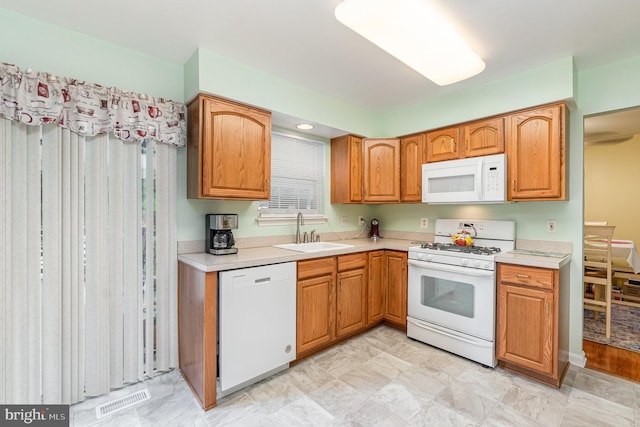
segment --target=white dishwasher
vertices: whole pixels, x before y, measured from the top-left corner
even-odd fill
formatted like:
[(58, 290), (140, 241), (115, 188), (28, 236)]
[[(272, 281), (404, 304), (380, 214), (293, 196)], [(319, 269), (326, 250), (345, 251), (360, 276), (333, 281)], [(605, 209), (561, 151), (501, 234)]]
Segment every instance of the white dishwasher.
[(220, 395), (224, 396), (274, 373), (288, 368), (290, 362), (296, 358), (296, 262), (285, 263), (219, 272), (219, 375)]

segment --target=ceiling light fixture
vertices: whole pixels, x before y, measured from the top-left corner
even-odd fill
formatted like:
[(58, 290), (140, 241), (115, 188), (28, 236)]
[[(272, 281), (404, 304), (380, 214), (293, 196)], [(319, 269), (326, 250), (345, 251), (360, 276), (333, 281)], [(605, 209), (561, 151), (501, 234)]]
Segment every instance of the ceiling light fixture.
[(335, 15), (338, 21), (367, 39), (440, 86), (451, 84), (471, 77), (485, 70), (485, 63), (462, 39), (445, 20), (425, 0), (345, 0), (335, 8)]
[(296, 125), (297, 129), (304, 130), (310, 130), (314, 128), (314, 125), (307, 123), (301, 123)]

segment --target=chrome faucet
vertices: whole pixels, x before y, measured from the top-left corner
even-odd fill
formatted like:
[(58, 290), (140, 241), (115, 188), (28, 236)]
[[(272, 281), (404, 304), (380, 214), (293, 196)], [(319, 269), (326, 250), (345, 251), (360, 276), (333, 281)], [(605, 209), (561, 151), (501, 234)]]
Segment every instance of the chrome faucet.
[(310, 233), (309, 240), (311, 242), (316, 242), (316, 230), (314, 229), (312, 229)]
[(301, 235), (300, 230), (301, 225), (304, 225), (304, 220), (303, 216), (301, 212), (299, 212), (297, 216), (297, 226), (295, 243), (297, 244), (302, 243)]

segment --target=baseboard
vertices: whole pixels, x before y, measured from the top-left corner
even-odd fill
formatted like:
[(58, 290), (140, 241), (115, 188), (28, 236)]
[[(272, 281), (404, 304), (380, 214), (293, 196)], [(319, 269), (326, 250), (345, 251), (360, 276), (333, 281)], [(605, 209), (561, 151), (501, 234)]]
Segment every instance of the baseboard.
[(586, 359), (584, 351), (580, 351), (580, 353), (569, 353), (569, 363), (572, 365), (580, 367), (585, 367), (587, 359)]

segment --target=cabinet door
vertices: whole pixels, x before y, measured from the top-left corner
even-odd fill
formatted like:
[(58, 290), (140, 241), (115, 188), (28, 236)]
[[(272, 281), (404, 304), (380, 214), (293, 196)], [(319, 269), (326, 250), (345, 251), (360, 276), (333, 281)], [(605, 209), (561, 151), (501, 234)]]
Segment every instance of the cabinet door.
[(368, 138), (363, 140), (364, 151), (364, 158), (363, 165), (364, 173), (363, 177), (364, 195), (363, 201), (367, 202), (399, 202), (400, 198), (400, 142), (398, 138), (380, 139), (374, 139)]
[(270, 194), (271, 150), (271, 116), (269, 112), (211, 97), (202, 95), (189, 105), (188, 186), (189, 197), (220, 199), (243, 199), (256, 200), (269, 199)]
[(331, 203), (362, 203), (362, 138), (352, 135), (345, 135), (331, 140)]
[(515, 113), (509, 117), (509, 124), (507, 145), (508, 163), (508, 200), (542, 200), (546, 199), (565, 200), (565, 141), (564, 134), (565, 108), (564, 104), (557, 104), (552, 106)]
[(337, 273), (336, 301), (337, 303), (336, 328), (336, 336), (339, 337), (353, 333), (366, 328), (366, 285), (367, 283), (366, 268), (359, 268), (354, 270)]
[(374, 251), (369, 253), (368, 258), (368, 287), (367, 291), (368, 295), (367, 306), (367, 325), (373, 324), (382, 320), (384, 316), (384, 307), (386, 290), (384, 277), (386, 273), (385, 262), (385, 251)]
[(420, 134), (402, 138), (400, 142), (401, 148), (401, 202), (421, 202), (422, 198), (422, 174), (423, 152), (425, 141), (425, 134)]
[(446, 128), (428, 132), (426, 135), (426, 163), (433, 162), (456, 159), (460, 158), (459, 135), (459, 127)]
[(330, 342), (334, 339), (335, 320), (335, 306), (333, 274), (321, 276), (302, 280), (298, 280), (297, 289), (297, 351), (298, 355)]
[(554, 338), (554, 293), (550, 291), (501, 283), (498, 286), (496, 354), (498, 359), (513, 363), (546, 375), (555, 376), (557, 368), (554, 363), (554, 349), (556, 344)]
[(407, 254), (403, 252), (391, 251), (387, 251), (385, 256), (387, 273), (386, 278), (386, 286), (387, 288), (385, 318), (390, 321), (399, 325), (406, 327), (407, 307)]
[(496, 154), (504, 152), (504, 117), (499, 117), (480, 121), (468, 124), (463, 127), (464, 143), (462, 147), (462, 157), (472, 157), (486, 155)]

